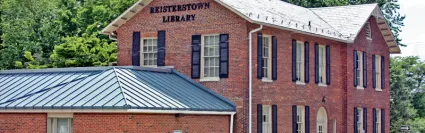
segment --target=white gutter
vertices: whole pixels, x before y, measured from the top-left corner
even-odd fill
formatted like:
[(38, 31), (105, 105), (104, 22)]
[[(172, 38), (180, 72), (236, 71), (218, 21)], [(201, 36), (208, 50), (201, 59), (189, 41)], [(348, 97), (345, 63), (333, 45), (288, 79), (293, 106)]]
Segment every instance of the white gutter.
[(252, 41), (252, 34), (259, 31), (263, 29), (263, 25), (260, 25), (260, 27), (249, 32), (249, 133), (252, 133), (252, 74), (253, 76), (252, 71), (252, 44), (253, 46)]
[(230, 132), (228, 133), (233, 133), (233, 127), (234, 123), (233, 125), (234, 121), (234, 114), (231, 115), (230, 126)]

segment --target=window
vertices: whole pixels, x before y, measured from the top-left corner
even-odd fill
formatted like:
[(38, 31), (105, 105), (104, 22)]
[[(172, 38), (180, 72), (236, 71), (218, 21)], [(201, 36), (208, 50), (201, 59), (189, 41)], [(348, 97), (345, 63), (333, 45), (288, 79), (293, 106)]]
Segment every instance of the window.
[(319, 46), (319, 84), (326, 84), (326, 77), (327, 79), (326, 74), (326, 46), (320, 45)]
[(304, 83), (304, 55), (305, 57), (304, 44), (301, 42), (297, 42), (296, 49), (296, 74), (297, 82), (301, 82)]
[(367, 22), (365, 26), (366, 30), (366, 37), (368, 40), (372, 40), (371, 30), (371, 26), (369, 22)]
[(264, 63), (263, 70), (263, 79), (271, 80), (271, 49), (271, 36), (263, 36), (263, 51), (262, 49), (263, 57), (263, 65)]
[(357, 113), (358, 111), (357, 117), (357, 121), (358, 119), (357, 124), (357, 132), (359, 133), (363, 133), (363, 108), (357, 108)]
[(201, 53), (202, 57), (201, 62), (201, 78), (208, 79), (219, 79), (219, 56), (220, 58), (219, 49), (219, 35), (217, 34), (213, 35), (203, 35), (202, 38), (202, 46)]
[(358, 84), (357, 83), (357, 88), (362, 89), (363, 87), (363, 56), (361, 51), (357, 51), (357, 57), (356, 64), (357, 68), (356, 73), (357, 71), (357, 77), (356, 77)]
[(377, 131), (374, 133), (381, 133), (381, 109), (376, 109), (376, 114), (375, 115), (376, 119), (376, 123), (373, 124), (377, 125), (374, 127), (377, 128), (373, 130)]
[(173, 133), (183, 133), (183, 131), (181, 130), (174, 130)]
[(271, 128), (272, 124), (270, 123), (272, 123), (271, 118), (271, 106), (267, 105), (263, 105), (263, 110), (262, 114), (263, 113), (262, 117), (263, 119), (262, 123), (263, 133), (270, 133), (272, 132)]
[(72, 114), (48, 114), (47, 126), (48, 133), (72, 133), (73, 131), (73, 121)]
[(142, 46), (141, 45), (142, 50), (141, 57), (142, 66), (152, 67), (156, 67), (157, 65), (157, 54), (158, 50), (157, 45), (158, 47), (157, 42), (158, 44), (157, 38), (144, 38), (141, 44)]
[(316, 128), (317, 132), (318, 133), (327, 133), (327, 126), (328, 122), (327, 115), (325, 108), (321, 107), (322, 108), (319, 108), (317, 115), (316, 123), (317, 129)]
[(304, 126), (305, 121), (304, 123), (305, 119), (304, 119), (305, 117), (305, 112), (304, 108), (306, 107), (302, 106), (297, 106), (297, 133), (304, 133), (305, 125)]
[(376, 90), (381, 90), (382, 86), (381, 88), (381, 81), (382, 83), (381, 76), (381, 56), (377, 55), (375, 55), (375, 72), (376, 86)]

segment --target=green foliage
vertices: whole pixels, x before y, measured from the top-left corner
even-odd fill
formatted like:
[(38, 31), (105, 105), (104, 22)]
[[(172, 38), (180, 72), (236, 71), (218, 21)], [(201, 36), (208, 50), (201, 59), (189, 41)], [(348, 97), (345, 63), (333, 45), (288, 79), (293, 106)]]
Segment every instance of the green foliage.
[(399, 130), (400, 126), (407, 125), (415, 126), (416, 130), (423, 132), (423, 129), (420, 129), (421, 126), (425, 126), (423, 122), (425, 113), (425, 96), (423, 92), (423, 82), (425, 75), (425, 63), (419, 60), (419, 57), (395, 57), (391, 59), (390, 70), (391, 78), (390, 85), (391, 89), (390, 93), (391, 97), (391, 132), (395, 133)]
[(116, 43), (108, 43), (108, 40), (104, 39), (100, 39), (94, 36), (85, 35), (82, 37), (68, 37), (63, 40), (66, 42), (62, 44), (55, 47), (54, 51), (50, 58), (52, 62), (53, 67), (73, 67), (96, 66), (105, 66), (110, 65), (108, 64), (117, 60), (116, 56), (117, 50)]

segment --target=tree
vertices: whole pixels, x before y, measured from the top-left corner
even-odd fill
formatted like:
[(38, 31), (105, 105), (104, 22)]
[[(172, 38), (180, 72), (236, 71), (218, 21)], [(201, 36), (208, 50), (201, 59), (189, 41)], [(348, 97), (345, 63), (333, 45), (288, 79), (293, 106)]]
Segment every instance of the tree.
[(2, 0), (1, 9), (1, 24), (3, 42), (1, 51), (0, 62), (0, 69), (16, 69), (15, 62), (26, 62), (25, 51), (29, 51), (37, 60), (43, 64), (48, 64), (49, 62), (48, 58), (50, 55), (55, 45), (60, 44), (61, 40), (61, 36), (57, 33), (60, 26), (56, 23), (57, 17), (56, 12), (57, 2), (50, 0)]
[(311, 8), (316, 7), (324, 7), (335, 6), (352, 5), (363, 4), (378, 3), (382, 10), (384, 16), (390, 26), (393, 33), (399, 46), (405, 46), (407, 45), (401, 43), (401, 37), (400, 39), (399, 34), (402, 30), (401, 29), (404, 25), (403, 21), (405, 18), (405, 16), (399, 14), (400, 5), (396, 2), (399, 0), (283, 0), (290, 3), (305, 7)]

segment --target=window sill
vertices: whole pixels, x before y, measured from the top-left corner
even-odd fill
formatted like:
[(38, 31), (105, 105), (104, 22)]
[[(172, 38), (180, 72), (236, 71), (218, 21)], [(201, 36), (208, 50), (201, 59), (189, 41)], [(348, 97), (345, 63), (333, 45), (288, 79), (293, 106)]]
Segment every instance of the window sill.
[(370, 41), (373, 39), (368, 37), (366, 39)]
[(382, 92), (382, 89), (378, 88), (376, 88), (375, 91), (380, 92)]
[(364, 87), (358, 86), (357, 85), (357, 90), (364, 90)]
[(201, 77), (200, 82), (216, 82), (220, 81), (220, 78), (216, 77), (212, 78), (202, 78)]
[(274, 81), (268, 78), (262, 78), (262, 82), (265, 82), (270, 83)]
[(296, 84), (299, 85), (306, 85), (306, 83), (305, 82), (297, 81), (296, 80)]
[(328, 85), (323, 83), (319, 83), (318, 86), (321, 87), (328, 87)]

